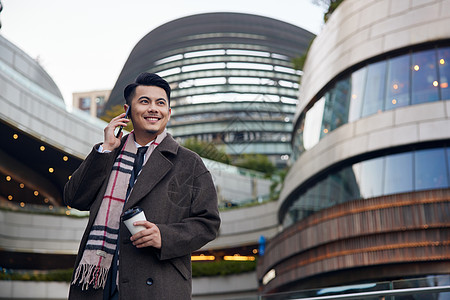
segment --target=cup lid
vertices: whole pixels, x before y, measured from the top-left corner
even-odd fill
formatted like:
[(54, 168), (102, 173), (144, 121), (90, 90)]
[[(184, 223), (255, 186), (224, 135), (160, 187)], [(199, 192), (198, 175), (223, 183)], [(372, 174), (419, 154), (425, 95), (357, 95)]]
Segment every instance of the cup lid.
[(121, 217), (123, 221), (127, 220), (135, 216), (141, 212), (144, 211), (139, 207), (133, 207), (124, 212)]

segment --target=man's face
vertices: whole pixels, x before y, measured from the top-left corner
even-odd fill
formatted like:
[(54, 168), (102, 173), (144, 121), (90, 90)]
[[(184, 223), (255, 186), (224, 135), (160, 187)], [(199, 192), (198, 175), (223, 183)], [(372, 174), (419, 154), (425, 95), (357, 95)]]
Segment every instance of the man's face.
[[(168, 97), (164, 89), (156, 86), (136, 86), (135, 94), (131, 102), (131, 118), (133, 125), (137, 142), (141, 144), (141, 142), (146, 144), (152, 140), (158, 135), (163, 132), (170, 118), (171, 110), (169, 107)], [(124, 108), (128, 108), (126, 104)]]

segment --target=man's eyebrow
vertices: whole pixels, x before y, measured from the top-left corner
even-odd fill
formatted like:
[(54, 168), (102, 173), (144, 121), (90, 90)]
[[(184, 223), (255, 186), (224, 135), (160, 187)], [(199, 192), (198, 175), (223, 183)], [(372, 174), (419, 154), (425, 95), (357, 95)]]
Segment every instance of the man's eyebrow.
[[(148, 97), (146, 96), (142, 96), (137, 99), (139, 100), (144, 99), (148, 100), (152, 100)], [(166, 99), (161, 97), (161, 98), (156, 99), (155, 101), (163, 100), (163, 101), (167, 102), (167, 101)]]

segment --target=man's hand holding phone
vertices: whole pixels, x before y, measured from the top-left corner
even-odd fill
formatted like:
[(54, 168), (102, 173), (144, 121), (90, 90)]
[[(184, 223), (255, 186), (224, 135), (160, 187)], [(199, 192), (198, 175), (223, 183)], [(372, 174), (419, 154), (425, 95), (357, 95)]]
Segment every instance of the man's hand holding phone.
[[(128, 118), (129, 114), (130, 106), (128, 106), (127, 111), (116, 117), (111, 120), (109, 124), (105, 127), (104, 132), (104, 141), (102, 146), (104, 150), (111, 151), (120, 146), (121, 141), (120, 140), (123, 135), (122, 129), (127, 126), (127, 123), (131, 121)], [(116, 127), (120, 127), (116, 135), (115, 133)]]

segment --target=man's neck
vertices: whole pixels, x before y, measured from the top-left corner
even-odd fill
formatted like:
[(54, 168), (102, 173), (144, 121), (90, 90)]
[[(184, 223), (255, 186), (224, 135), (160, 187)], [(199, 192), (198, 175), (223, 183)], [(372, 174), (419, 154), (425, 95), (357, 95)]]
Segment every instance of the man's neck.
[(138, 139), (135, 137), (135, 141), (138, 145), (142, 146), (146, 146), (152, 142), (156, 139), (156, 135), (153, 139), (146, 140)]

